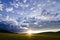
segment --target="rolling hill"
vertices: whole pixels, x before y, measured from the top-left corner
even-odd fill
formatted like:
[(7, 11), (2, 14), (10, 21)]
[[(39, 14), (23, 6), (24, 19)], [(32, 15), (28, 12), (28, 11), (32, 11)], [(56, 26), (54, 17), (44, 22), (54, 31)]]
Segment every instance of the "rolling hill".
[(0, 40), (60, 40), (60, 31), (58, 32), (47, 32), (35, 34), (30, 35), (26, 34), (20, 34), (12, 33), (8, 31), (3, 30), (1, 31), (0, 32)]

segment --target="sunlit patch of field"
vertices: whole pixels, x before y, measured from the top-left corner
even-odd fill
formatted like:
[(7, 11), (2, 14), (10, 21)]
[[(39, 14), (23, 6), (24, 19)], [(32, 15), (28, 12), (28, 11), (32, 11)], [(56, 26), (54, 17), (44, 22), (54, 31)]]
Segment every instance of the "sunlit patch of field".
[(34, 34), (30, 35), (26, 34), (18, 34), (6, 33), (0, 33), (0, 40), (60, 40), (60, 34)]

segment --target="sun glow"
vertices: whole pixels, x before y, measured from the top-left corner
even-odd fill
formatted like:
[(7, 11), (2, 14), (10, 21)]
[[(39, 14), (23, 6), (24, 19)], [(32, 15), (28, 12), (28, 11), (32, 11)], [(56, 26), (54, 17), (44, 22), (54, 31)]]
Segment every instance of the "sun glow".
[(33, 31), (32, 30), (28, 30), (27, 33), (27, 34), (32, 35)]
[(27, 32), (28, 36), (29, 35), (40, 33), (41, 32), (37, 30), (33, 30), (29, 29)]

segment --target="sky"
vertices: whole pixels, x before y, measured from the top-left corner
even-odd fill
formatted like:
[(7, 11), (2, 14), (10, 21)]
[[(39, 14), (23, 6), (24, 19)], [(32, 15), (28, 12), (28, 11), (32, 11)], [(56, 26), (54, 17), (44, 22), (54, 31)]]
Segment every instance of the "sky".
[(9, 30), (10, 31), (22, 33), (19, 31), (25, 32), (30, 29), (32, 30), (43, 31), (49, 31), (47, 30), (58, 31), (56, 30), (60, 31), (60, 0), (0, 0), (0, 23), (4, 23), (6, 25), (10, 24), (10, 25), (6, 27), (7, 26), (2, 26), (4, 27), (0, 26), (0, 29)]

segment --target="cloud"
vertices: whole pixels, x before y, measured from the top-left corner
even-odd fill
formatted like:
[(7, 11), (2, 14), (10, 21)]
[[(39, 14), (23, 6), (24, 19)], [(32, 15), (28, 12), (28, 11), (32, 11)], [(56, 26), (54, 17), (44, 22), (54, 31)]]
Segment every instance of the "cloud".
[(1, 17), (3, 15), (1, 14), (0, 14)]
[(34, 8), (36, 7), (32, 7), (32, 8), (29, 9), (31, 10), (36, 9)]
[(23, 0), (24, 3), (28, 2), (26, 1), (28, 0)]
[(29, 29), (26, 27), (19, 27), (22, 29)]
[(17, 20), (13, 18), (9, 18), (8, 21), (11, 22), (9, 21), (13, 22), (14, 25), (18, 25), (18, 21)]
[(5, 21), (9, 23), (10, 22), (11, 22), (15, 25), (18, 25), (18, 21), (14, 18), (13, 18), (8, 15), (4, 15), (0, 14), (1, 18), (0, 16), (0, 22)]
[(0, 11), (4, 10), (3, 9), (3, 4), (0, 4)]
[(13, 7), (9, 8), (6, 8), (7, 13), (8, 12), (12, 12), (13, 11)]
[[(10, 5), (12, 5), (13, 7), (15, 7), (15, 8), (19, 8), (19, 7), (22, 4), (19, 2), (19, 0), (16, 0), (16, 1), (14, 0), (14, 2), (12, 3), (12, 2), (10, 2)], [(18, 2), (17, 1), (18, 1)]]
[[(9, 2), (11, 3), (6, 5), (6, 6), (2, 4), (0, 4), (0, 9), (2, 12), (0, 15), (0, 19), (3, 21), (5, 21), (9, 23), (10, 23), (11, 21), (12, 25), (17, 25), (17, 28), (20, 29), (20, 28), (23, 29), (29, 29), (29, 27), (36, 28), (41, 27), (39, 29), (43, 27), (44, 29), (45, 25), (44, 22), (41, 22), (46, 20), (49, 21), (59, 21), (60, 19), (60, 3), (50, 0), (43, 0), (45, 1), (41, 0), (42, 1), (38, 0), (28, 0), (30, 1), (26, 0), (21, 0), (23, 1), (17, 0), (13, 0), (13, 2)], [(12, 15), (12, 13), (11, 14), (11, 15), (6, 12), (10, 12), (9, 13), (11, 12), (14, 12)], [(4, 8), (4, 11), (1, 10), (3, 10), (3, 6), (6, 7), (7, 5), (7, 8)], [(44, 27), (43, 25), (44, 23)], [(6, 4), (6, 3), (5, 2), (5, 4)], [(9, 6), (10, 6), (10, 7), (9, 8)], [(3, 14), (3, 15), (2, 16), (2, 14)], [(8, 15), (7, 16), (7, 14), (8, 14)], [(13, 15), (13, 18), (12, 16)], [(18, 18), (19, 17), (21, 18)], [(18, 21), (17, 22), (17, 20), (18, 20)], [(41, 26), (41, 24), (42, 24), (42, 25)], [(57, 25), (57, 24), (56, 23), (56, 25)], [(54, 25), (54, 27), (55, 27), (55, 26)], [(49, 28), (49, 27), (48, 26), (48, 28)]]

